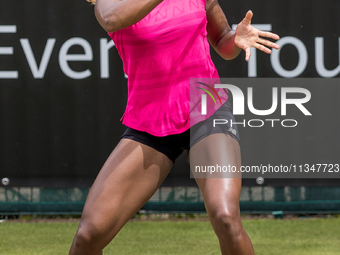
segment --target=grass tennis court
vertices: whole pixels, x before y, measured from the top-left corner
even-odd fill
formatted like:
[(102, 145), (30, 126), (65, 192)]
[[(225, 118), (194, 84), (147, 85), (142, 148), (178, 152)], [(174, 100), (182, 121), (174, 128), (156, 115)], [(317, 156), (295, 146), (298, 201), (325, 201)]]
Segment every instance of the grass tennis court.
[[(123, 255), (132, 254), (145, 254), (162, 255), (166, 254), (205, 255), (220, 254), (218, 247), (218, 242), (208, 221), (200, 221), (194, 220), (182, 221), (133, 221), (128, 223), (109, 246), (104, 251), (104, 255), (115, 254)], [(242, 221), (243, 225), (251, 238), (257, 255), (340, 255), (340, 218), (317, 219), (313, 218), (302, 219), (285, 220), (275, 219), (247, 219)], [(0, 255), (63, 255), (68, 254), (68, 249), (78, 225), (78, 222), (12, 222), (8, 221), (0, 224)]]

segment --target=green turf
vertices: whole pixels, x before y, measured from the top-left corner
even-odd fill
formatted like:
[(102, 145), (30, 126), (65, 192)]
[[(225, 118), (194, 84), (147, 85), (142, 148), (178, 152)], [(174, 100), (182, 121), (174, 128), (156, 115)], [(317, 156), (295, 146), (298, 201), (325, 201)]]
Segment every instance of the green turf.
[[(204, 255), (219, 254), (218, 242), (209, 223), (204, 221), (135, 221), (127, 224), (114, 240), (104, 251), (104, 255), (115, 254), (123, 255), (128, 254), (155, 254), (159, 255), (172, 254)], [(340, 255), (340, 219), (332, 218), (330, 219), (277, 220), (243, 220), (243, 225), (252, 240), (257, 255)], [(0, 255), (50, 255), (67, 254), (68, 249), (77, 228), (77, 223), (23, 223), (5, 222), (0, 224)]]

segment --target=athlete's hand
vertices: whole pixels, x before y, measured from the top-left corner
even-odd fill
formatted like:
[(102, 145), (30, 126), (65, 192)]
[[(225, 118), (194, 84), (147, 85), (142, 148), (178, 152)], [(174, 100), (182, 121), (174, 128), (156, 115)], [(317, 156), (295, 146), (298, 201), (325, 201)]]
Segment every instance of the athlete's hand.
[(238, 25), (235, 34), (234, 41), (237, 46), (245, 51), (246, 55), (245, 60), (248, 61), (250, 57), (250, 47), (254, 47), (266, 53), (270, 54), (271, 52), (270, 48), (279, 49), (279, 45), (261, 37), (272, 38), (270, 39), (278, 40), (279, 36), (273, 33), (261, 31), (251, 26), (251, 20), (253, 16), (252, 11), (248, 11), (245, 17)]

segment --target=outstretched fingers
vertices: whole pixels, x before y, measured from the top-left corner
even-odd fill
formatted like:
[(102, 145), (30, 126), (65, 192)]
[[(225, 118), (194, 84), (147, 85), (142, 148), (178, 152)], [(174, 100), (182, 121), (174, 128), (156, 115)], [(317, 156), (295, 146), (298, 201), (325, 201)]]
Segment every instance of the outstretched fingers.
[(276, 43), (268, 39), (277, 40), (281, 38), (276, 34), (259, 30), (251, 26), (251, 22), (253, 15), (252, 11), (248, 11), (242, 21), (237, 27), (235, 35), (235, 39), (234, 41), (237, 46), (245, 51), (246, 55), (245, 60), (247, 61), (249, 60), (251, 51), (249, 48), (254, 47), (268, 54), (272, 53), (271, 48), (278, 49), (281, 47)]

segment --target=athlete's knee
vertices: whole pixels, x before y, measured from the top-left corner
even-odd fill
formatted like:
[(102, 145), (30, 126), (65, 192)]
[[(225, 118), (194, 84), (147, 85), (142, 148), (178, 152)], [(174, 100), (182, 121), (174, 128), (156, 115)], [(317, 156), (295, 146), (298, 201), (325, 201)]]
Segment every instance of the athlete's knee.
[(89, 252), (90, 251), (99, 251), (103, 249), (105, 247), (101, 247), (101, 239), (99, 231), (87, 224), (81, 224), (79, 227), (74, 239), (72, 247), (73, 249), (78, 250), (84, 251), (85, 250)]
[(215, 224), (216, 228), (215, 228), (218, 235), (223, 233), (223, 235), (228, 234), (234, 236), (234, 237), (240, 235), (242, 231), (242, 226), (239, 212), (235, 210), (228, 210), (223, 208), (223, 209), (216, 210), (212, 215), (211, 217)]

